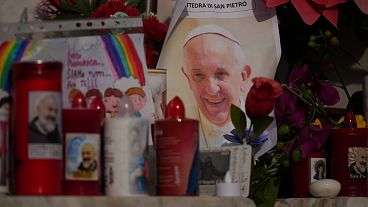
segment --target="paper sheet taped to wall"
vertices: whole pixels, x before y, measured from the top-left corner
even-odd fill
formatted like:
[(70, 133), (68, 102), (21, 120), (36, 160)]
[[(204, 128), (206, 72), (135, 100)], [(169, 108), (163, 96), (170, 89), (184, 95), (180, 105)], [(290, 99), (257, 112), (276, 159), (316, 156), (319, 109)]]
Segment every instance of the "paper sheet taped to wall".
[[(245, 105), (244, 101), (249, 89), (252, 84), (251, 79), (255, 77), (264, 77), (273, 78), (281, 55), (277, 19), (274, 9), (266, 8), (263, 0), (247, 0), (243, 1), (235, 0), (205, 0), (199, 1), (187, 0), (177, 2), (171, 21), (165, 44), (157, 67), (167, 69), (167, 95), (169, 101), (175, 96), (180, 96), (187, 108), (187, 117), (200, 120), (201, 148), (207, 148), (225, 146), (232, 144), (224, 135), (233, 135), (234, 128), (230, 119), (230, 107), (232, 103), (238, 106), (244, 110)], [(276, 126), (273, 122), (261, 137), (263, 144), (255, 152), (257, 157), (272, 148), (276, 142)]]

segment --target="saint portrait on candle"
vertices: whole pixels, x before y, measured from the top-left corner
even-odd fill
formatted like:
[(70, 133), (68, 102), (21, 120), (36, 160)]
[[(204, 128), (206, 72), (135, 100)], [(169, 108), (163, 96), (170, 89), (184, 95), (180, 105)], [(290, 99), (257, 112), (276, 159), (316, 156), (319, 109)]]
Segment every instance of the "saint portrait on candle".
[(81, 152), (82, 161), (80, 163), (78, 167), (78, 170), (81, 171), (85, 171), (92, 172), (96, 170), (98, 166), (97, 163), (97, 161), (95, 155), (95, 148), (92, 144), (88, 143), (85, 143), (82, 147)]
[(348, 170), (349, 172), (350, 178), (355, 179), (367, 179), (368, 172), (367, 167), (368, 148), (360, 147), (351, 147), (348, 152), (349, 162)]
[(60, 113), (61, 108), (60, 99), (60, 94), (52, 92), (31, 92), (29, 99), (30, 104), (29, 111), (29, 120), (30, 118), (29, 127), (29, 143), (60, 143), (61, 141), (60, 127), (61, 117)]

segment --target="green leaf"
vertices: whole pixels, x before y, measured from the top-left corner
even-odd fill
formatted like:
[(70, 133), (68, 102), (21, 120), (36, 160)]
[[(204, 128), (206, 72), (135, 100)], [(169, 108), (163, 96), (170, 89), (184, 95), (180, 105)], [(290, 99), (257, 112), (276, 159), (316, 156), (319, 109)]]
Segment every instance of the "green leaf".
[(270, 179), (270, 180), (267, 184), (264, 189), (263, 196), (264, 194), (263, 203), (260, 205), (256, 205), (259, 207), (263, 206), (267, 207), (274, 206), (275, 204), (279, 189), (280, 183), (280, 177), (278, 176)]
[(267, 127), (271, 124), (274, 119), (273, 117), (268, 117), (261, 119), (257, 119), (253, 120), (254, 139), (255, 139), (261, 135)]
[(275, 176), (277, 177), (272, 177), (265, 183), (263, 185), (260, 189), (252, 194), (250, 194), (250, 198), (254, 201), (257, 207), (269, 207), (274, 206), (274, 205), (276, 201), (279, 190), (280, 182), (280, 176)]
[(243, 132), (246, 130), (247, 123), (245, 113), (238, 107), (232, 104), (231, 107), (231, 118), (233, 125), (234, 125), (237, 132), (240, 138), (241, 137), (242, 137)]
[[(260, 180), (261, 176), (265, 175), (267, 171), (267, 168), (263, 165), (255, 165), (257, 166), (253, 166), (253, 168), (251, 172), (251, 182), (255, 183), (253, 184), (256, 185)], [(251, 187), (257, 187), (252, 185), (251, 185)]]

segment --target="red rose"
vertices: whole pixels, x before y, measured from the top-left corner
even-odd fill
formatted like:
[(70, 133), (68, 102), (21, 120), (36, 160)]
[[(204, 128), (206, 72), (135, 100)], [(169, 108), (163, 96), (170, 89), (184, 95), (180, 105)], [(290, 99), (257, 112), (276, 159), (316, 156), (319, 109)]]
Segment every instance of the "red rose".
[(277, 81), (267, 78), (260, 77), (252, 78), (253, 85), (250, 90), (247, 96), (246, 103), (246, 112), (249, 118), (252, 119), (261, 118), (265, 118), (274, 108), (277, 98), (282, 94), (282, 90), (281, 86)]

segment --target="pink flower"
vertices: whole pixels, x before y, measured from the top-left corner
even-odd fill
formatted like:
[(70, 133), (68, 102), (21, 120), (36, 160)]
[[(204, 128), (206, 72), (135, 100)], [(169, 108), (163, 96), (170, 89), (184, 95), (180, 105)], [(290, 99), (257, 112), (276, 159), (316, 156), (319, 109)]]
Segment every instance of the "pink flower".
[[(346, 0), (290, 0), (300, 15), (303, 20), (306, 24), (311, 25), (316, 22), (321, 15), (322, 15), (332, 24), (337, 28), (338, 13), (338, 9), (337, 5), (346, 2)], [(286, 0), (265, 0), (266, 6), (273, 7), (277, 6), (284, 3), (289, 2)], [(364, 0), (355, 0), (360, 2), (363, 5), (368, 3), (363, 3)]]

